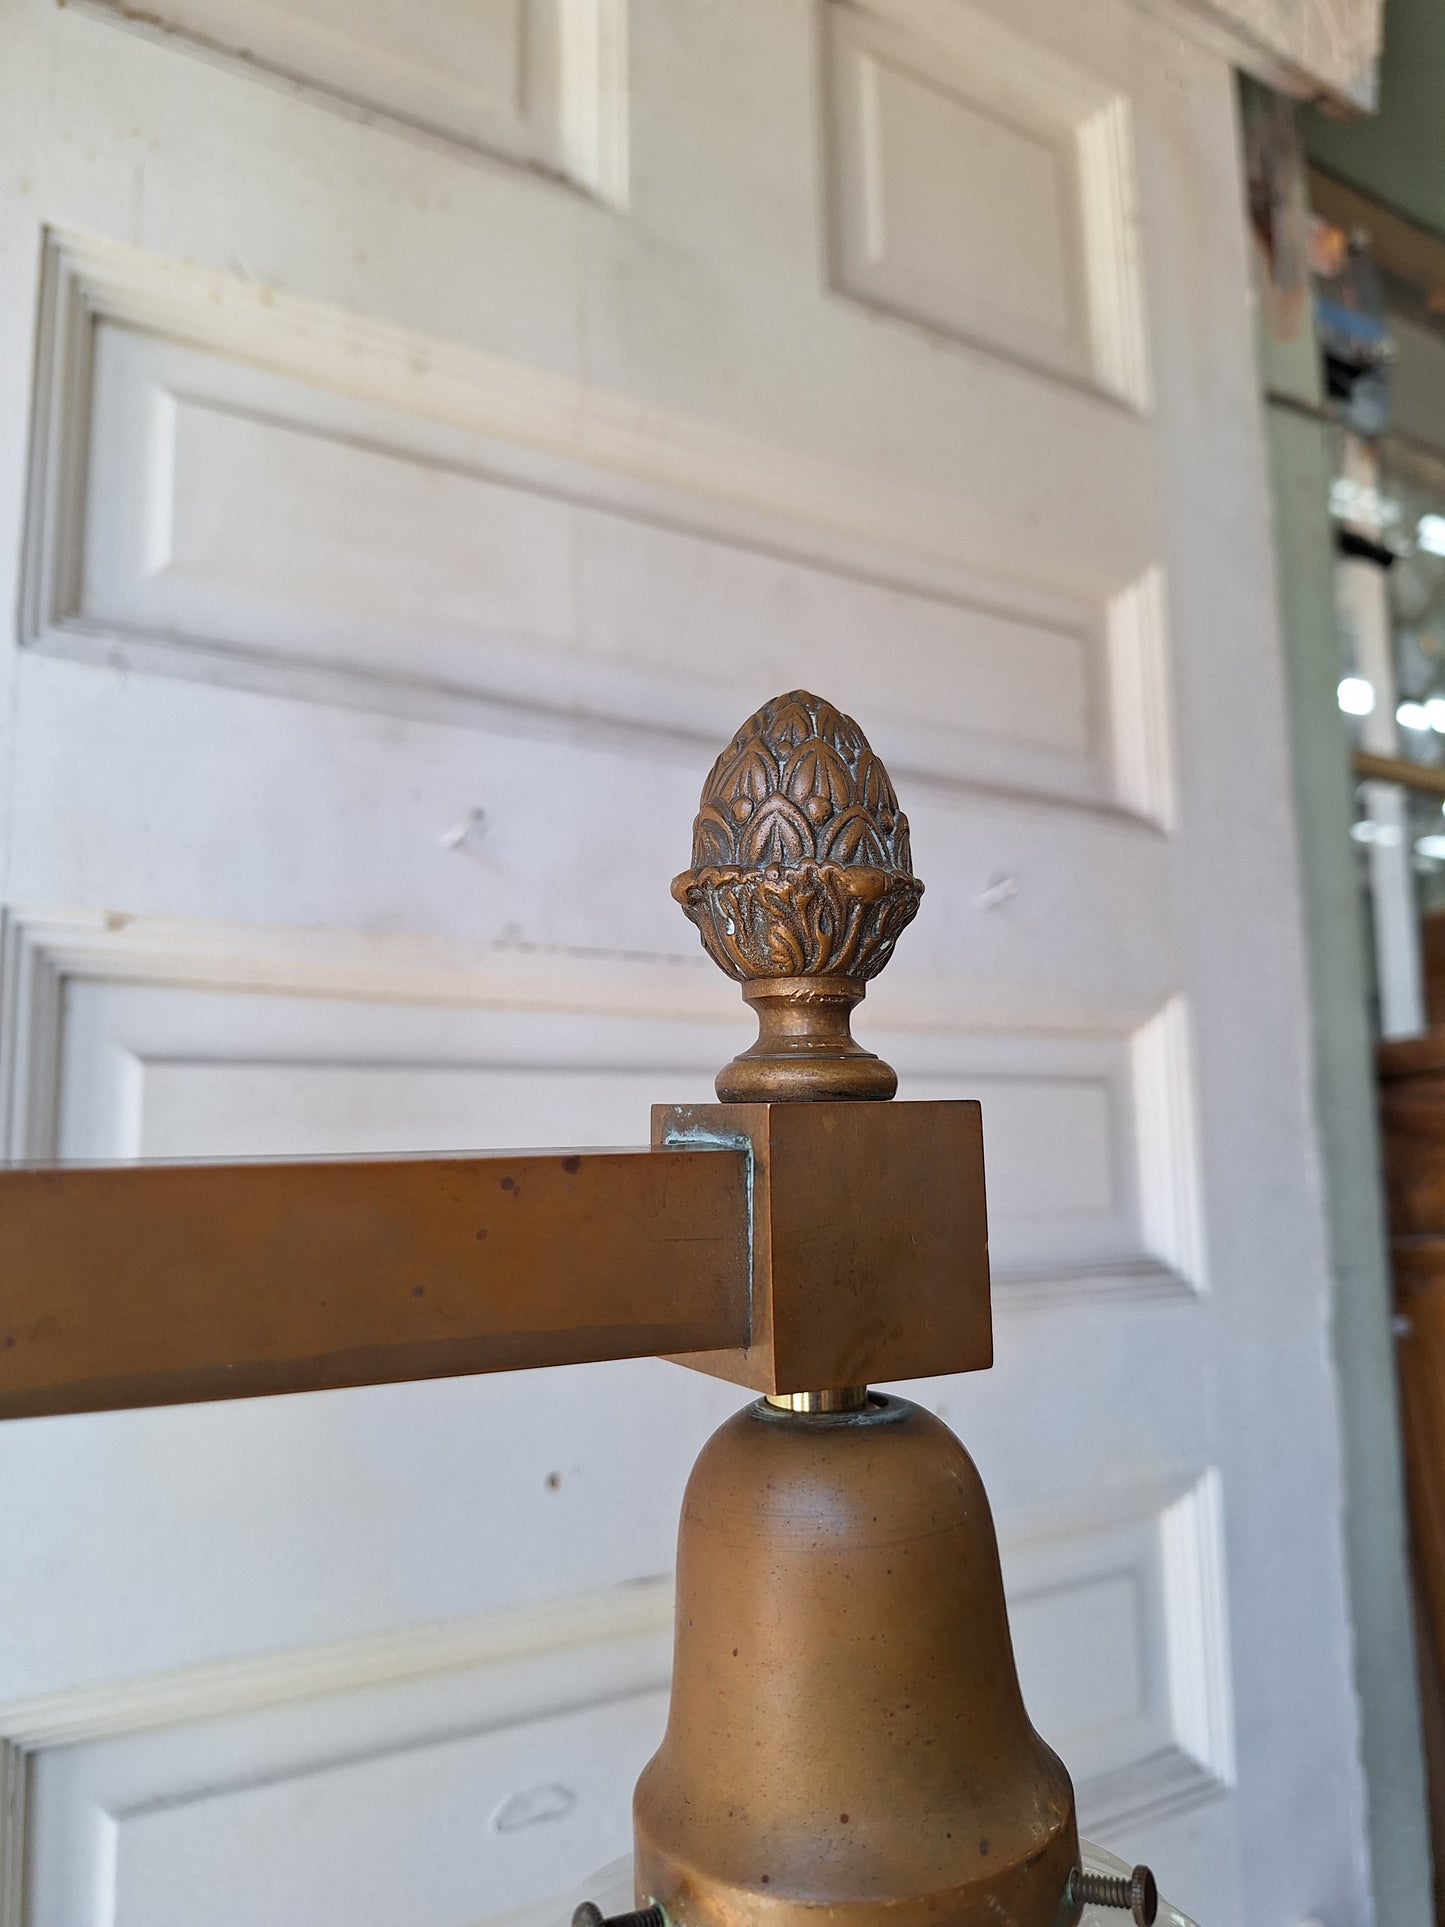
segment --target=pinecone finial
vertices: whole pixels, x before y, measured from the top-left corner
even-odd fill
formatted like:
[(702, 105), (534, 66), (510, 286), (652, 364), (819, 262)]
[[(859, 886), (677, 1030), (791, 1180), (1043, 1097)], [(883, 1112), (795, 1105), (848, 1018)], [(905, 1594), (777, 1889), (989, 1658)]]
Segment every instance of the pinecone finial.
[(744, 985), (744, 996), (759, 1011), (760, 1040), (719, 1074), (718, 1095), (726, 1099), (892, 1097), (896, 1074), (852, 1041), (848, 1016), (917, 910), (924, 886), (912, 873), (909, 829), (886, 771), (854, 720), (808, 691), (793, 691), (771, 700), (749, 718), (717, 760), (703, 790), (693, 833), (693, 867), (676, 878), (671, 888), (716, 963)]

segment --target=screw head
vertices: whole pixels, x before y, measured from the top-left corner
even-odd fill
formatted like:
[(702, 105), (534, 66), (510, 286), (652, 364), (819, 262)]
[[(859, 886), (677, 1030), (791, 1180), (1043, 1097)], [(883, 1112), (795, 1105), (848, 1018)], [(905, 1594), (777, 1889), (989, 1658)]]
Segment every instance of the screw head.
[(1128, 1911), (1137, 1927), (1154, 1927), (1158, 1909), (1157, 1885), (1151, 1870), (1145, 1865), (1135, 1867), (1127, 1878), (1076, 1867), (1070, 1877), (1068, 1895), (1072, 1904), (1080, 1909), (1088, 1905)]
[(1158, 1893), (1155, 1878), (1149, 1867), (1140, 1864), (1132, 1870), (1129, 1887), (1129, 1898), (1132, 1917), (1138, 1927), (1154, 1927), (1158, 1911)]

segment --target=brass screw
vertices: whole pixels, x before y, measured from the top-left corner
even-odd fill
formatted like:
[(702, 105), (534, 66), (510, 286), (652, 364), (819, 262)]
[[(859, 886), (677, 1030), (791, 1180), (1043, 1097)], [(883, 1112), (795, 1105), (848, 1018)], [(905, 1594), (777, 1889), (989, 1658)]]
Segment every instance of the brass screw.
[[(1075, 1868), (1070, 1876), (1069, 1897), (1071, 1904), (1080, 1907), (1091, 1905), (1129, 1911), (1137, 1927), (1154, 1927), (1158, 1910), (1158, 1893), (1154, 1876), (1147, 1866), (1135, 1866), (1130, 1876), (1116, 1876)], [(574, 1921), (574, 1927), (583, 1927), (582, 1923)]]
[(572, 1927), (668, 1927), (662, 1907), (655, 1905), (607, 1918), (593, 1902), (583, 1902), (572, 1914)]

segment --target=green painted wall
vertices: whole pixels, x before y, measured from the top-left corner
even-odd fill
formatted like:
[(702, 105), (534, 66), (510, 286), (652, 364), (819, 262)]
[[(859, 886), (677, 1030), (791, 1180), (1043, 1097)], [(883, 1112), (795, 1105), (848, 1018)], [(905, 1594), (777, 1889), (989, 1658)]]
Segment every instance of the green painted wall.
[(1386, 0), (1379, 112), (1373, 116), (1342, 121), (1313, 108), (1301, 116), (1308, 158), (1419, 224), (1445, 233), (1445, 0)]
[[(1333, 463), (1321, 403), (1319, 354), (1309, 325), (1285, 340), (1272, 335), (1265, 286), (1260, 284), (1258, 345), (1271, 476), (1276, 568), (1290, 716), (1293, 784), (1308, 954), (1315, 1103), (1331, 1247), (1332, 1310), (1345, 1490), (1344, 1539), (1350, 1593), (1376, 1927), (1426, 1927), (1433, 1918), (1430, 1849), (1407, 1570), (1405, 1512), (1365, 950), (1357, 871), (1349, 835), (1354, 803), (1348, 739), (1335, 693), (1339, 673), (1333, 535), (1327, 506)], [(1301, 125), (1318, 114), (1290, 116), (1287, 202), (1279, 210), (1295, 235), (1285, 259), (1303, 256), (1306, 197), (1298, 140)], [(1445, 124), (1445, 0), (1403, 0), (1406, 8), (1438, 15), (1440, 120)], [(1245, 129), (1271, 112), (1271, 97), (1244, 79), (1241, 105)]]
[(1297, 409), (1272, 402), (1266, 407), (1280, 600), (1290, 701), (1294, 780), (1310, 965), (1315, 1094), (1332, 1254), (1333, 1323), (1346, 1493), (1344, 1528), (1354, 1634), (1354, 1666), (1366, 1782), (1376, 1927), (1425, 1927), (1433, 1918), (1425, 1788), (1407, 1574), (1405, 1513), (1377, 1133), (1363, 929), (1349, 827), (1353, 813), (1348, 741), (1335, 695), (1339, 670), (1333, 597), (1333, 543), (1325, 505), (1332, 466), (1323, 425)]

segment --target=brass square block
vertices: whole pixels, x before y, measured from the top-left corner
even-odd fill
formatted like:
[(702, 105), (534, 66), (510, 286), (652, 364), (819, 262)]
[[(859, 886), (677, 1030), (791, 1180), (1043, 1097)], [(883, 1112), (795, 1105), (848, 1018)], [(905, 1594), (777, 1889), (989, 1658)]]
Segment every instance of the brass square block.
[(751, 1320), (746, 1349), (685, 1354), (677, 1361), (768, 1394), (818, 1390), (988, 1368), (993, 1360), (981, 1113), (978, 1102), (818, 1102), (654, 1106), (651, 1126), (655, 1148), (728, 1145), (748, 1150), (751, 1161)]

